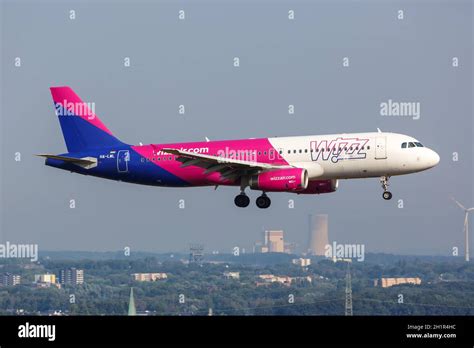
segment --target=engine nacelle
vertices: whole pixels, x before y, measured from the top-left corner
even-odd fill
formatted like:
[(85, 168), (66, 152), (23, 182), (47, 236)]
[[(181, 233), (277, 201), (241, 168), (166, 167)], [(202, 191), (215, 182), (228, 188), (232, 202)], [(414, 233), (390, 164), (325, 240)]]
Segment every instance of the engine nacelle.
[(279, 169), (260, 173), (260, 174), (251, 176), (249, 180), (249, 185), (251, 189), (269, 192), (297, 192), (305, 190), (308, 186), (309, 179), (308, 178), (308, 173), (306, 169), (298, 168), (289, 168), (287, 169)]
[(309, 181), (309, 183), (306, 189), (300, 192), (297, 193), (299, 194), (315, 194), (330, 193), (336, 191), (338, 187), (338, 180), (336, 179), (333, 179), (329, 180), (321, 180)]

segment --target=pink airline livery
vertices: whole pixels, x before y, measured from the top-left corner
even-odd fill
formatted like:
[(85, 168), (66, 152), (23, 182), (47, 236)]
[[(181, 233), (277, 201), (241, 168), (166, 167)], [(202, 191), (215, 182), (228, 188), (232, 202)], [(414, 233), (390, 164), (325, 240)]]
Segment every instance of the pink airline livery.
[(339, 179), (347, 179), (379, 177), (383, 190), (383, 198), (388, 201), (393, 196), (387, 189), (390, 176), (415, 173), (437, 166), (440, 158), (436, 152), (424, 146), (417, 140), (407, 135), (383, 132), (356, 133), (228, 140), (142, 145), (129, 145), (117, 139), (95, 114), (90, 104), (84, 103), (70, 87), (50, 87), (53, 101), (67, 147), (67, 153), (57, 155), (47, 154), (38, 155), (46, 158), (45, 165), (86, 175), (144, 185), (176, 187), (213, 186), (236, 186), (241, 189), (234, 201), (237, 207), (248, 207), (250, 200), (245, 191), (246, 187), (263, 192), (256, 200), (258, 208), (268, 208), (271, 202), (267, 192), (286, 192), (300, 194), (321, 194), (337, 191)]

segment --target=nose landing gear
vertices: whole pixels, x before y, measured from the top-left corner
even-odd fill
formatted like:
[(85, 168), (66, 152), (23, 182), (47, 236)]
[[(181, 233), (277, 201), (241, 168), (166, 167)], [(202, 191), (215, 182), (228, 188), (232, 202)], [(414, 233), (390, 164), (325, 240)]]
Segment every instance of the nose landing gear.
[(389, 183), (388, 185), (389, 176), (382, 176), (380, 179), (381, 184), (384, 191), (382, 197), (386, 200), (390, 200), (392, 197), (392, 193), (387, 190)]

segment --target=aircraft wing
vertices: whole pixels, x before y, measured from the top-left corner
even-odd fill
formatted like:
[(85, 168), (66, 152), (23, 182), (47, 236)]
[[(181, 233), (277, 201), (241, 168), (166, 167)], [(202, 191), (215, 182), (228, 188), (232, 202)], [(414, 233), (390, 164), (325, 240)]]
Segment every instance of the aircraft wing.
[(287, 165), (275, 165), (259, 162), (234, 159), (196, 153), (170, 148), (164, 148), (160, 151), (178, 156), (176, 160), (182, 163), (181, 167), (196, 166), (206, 169), (204, 174), (209, 174), (213, 172), (220, 172), (223, 178), (231, 180), (231, 179), (235, 179), (245, 174), (252, 174), (263, 170), (280, 169), (292, 167)]

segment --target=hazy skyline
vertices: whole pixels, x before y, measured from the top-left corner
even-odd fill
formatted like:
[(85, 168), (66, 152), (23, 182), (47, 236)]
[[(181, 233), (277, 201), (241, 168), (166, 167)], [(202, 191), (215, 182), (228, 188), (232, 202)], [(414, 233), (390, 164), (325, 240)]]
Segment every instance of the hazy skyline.
[[(265, 229), (283, 229), (286, 241), (296, 242), (304, 250), (308, 239), (308, 214), (329, 214), (329, 241), (365, 244), (366, 252), (414, 253), (449, 255), (455, 245), (463, 255), (463, 213), (449, 198), (453, 196), (466, 206), (474, 206), (473, 174), (472, 5), (471, 1), (360, 1), (280, 1), (273, 3), (262, 1), (201, 1), (117, 2), (53, 1), (46, 3), (2, 1), (1, 12), (2, 29), (1, 128), (1, 241), (38, 243), (40, 250), (119, 250), (128, 245), (132, 250), (163, 251), (185, 250), (190, 242), (204, 243), (206, 250), (231, 251), (235, 245), (249, 249)], [(66, 148), (52, 103), (49, 86), (69, 85), (86, 101), (95, 103), (97, 115), (119, 139), (129, 143), (159, 143), (278, 136), (341, 133), (383, 130), (411, 135), (440, 154), (440, 164), (429, 171), (390, 179), (393, 200), (384, 202), (378, 179), (342, 180), (336, 193), (321, 195), (270, 194), (272, 205), (267, 211), (256, 208), (253, 202), (260, 191), (247, 191), (253, 203), (246, 209), (235, 208), (233, 200), (239, 188), (156, 188), (116, 182), (70, 173), (44, 166), (44, 161), (32, 154), (66, 152)], [(420, 103), (421, 118), (380, 116), (380, 104), (389, 100)], [(240, 57), (240, 68), (233, 67), (233, 57)], [(288, 20), (288, 10), (295, 10), (295, 20)], [(76, 199), (76, 209), (69, 209), (69, 199)], [(295, 105), (295, 115), (288, 115), (289, 104)], [(131, 67), (124, 67), (124, 57), (130, 57)], [(288, 199), (294, 199), (295, 209), (288, 209)], [(185, 105), (185, 115), (177, 113), (180, 104)], [(178, 19), (180, 9), (185, 10), (185, 20)], [(343, 67), (343, 57), (349, 57), (349, 67)], [(15, 162), (15, 152), (21, 152), (21, 162)], [(403, 10), (404, 20), (397, 19), (399, 9)], [(180, 199), (185, 199), (185, 209), (179, 209)], [(453, 56), (458, 58), (459, 67), (453, 67)], [(70, 10), (75, 10), (76, 19), (69, 19)], [(15, 58), (21, 58), (21, 67), (15, 67)], [(397, 208), (399, 199), (403, 199), (404, 209)], [(460, 160), (451, 160), (456, 151)]]

